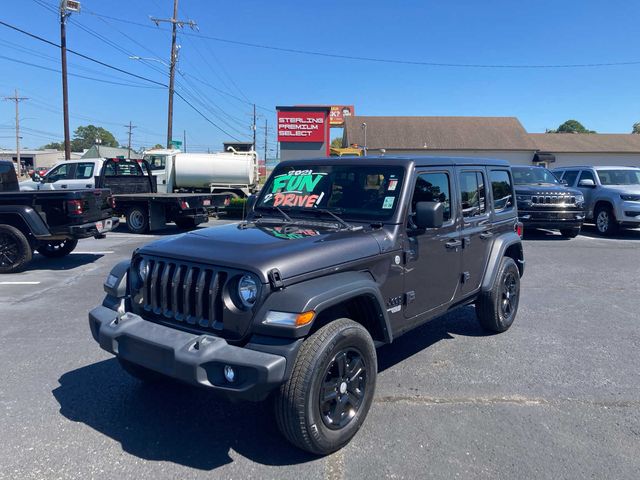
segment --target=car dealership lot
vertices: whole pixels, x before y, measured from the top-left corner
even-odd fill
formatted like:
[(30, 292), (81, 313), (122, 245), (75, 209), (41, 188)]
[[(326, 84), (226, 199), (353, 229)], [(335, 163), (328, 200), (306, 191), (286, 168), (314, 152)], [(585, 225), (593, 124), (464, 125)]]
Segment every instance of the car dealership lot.
[(112, 264), (129, 257), (135, 248), (157, 237), (115, 233), (102, 240), (83, 240), (70, 257), (52, 261), (36, 256), (30, 271), (0, 277), (0, 361), (3, 373), (0, 385), (0, 431), (4, 448), (0, 450), (0, 478), (99, 478), (152, 476), (159, 478), (351, 478), (387, 476), (397, 478), (582, 478), (586, 477), (637, 478), (640, 465), (640, 315), (638, 308), (638, 273), (640, 269), (640, 230), (624, 231), (613, 238), (599, 238), (591, 227), (573, 241), (544, 231), (525, 236), (526, 267), (519, 314), (513, 327), (502, 335), (486, 335), (477, 325), (472, 306), (455, 312), (379, 349), (379, 375), (375, 403), (360, 433), (341, 452), (320, 459), (295, 450), (278, 434), (269, 405), (225, 402), (206, 391), (184, 386), (144, 387), (121, 371), (115, 360), (97, 347), (89, 332), (86, 313), (102, 299), (102, 284)]

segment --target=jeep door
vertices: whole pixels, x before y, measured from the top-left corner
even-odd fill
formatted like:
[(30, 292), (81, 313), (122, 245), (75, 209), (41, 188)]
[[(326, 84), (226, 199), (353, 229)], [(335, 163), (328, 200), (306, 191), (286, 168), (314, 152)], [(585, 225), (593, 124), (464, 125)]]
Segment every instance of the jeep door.
[[(407, 227), (406, 262), (404, 279), (406, 304), (404, 313), (405, 319), (431, 311), (449, 303), (455, 297), (460, 278), (462, 249), (458, 227), (456, 194), (453, 168), (417, 168)], [(415, 227), (412, 220), (416, 202), (442, 202), (444, 209), (444, 224), (439, 228), (420, 230)]]
[(462, 243), (462, 271), (460, 277), (462, 284), (458, 296), (462, 297), (475, 291), (480, 287), (486, 266), (494, 234), (490, 216), (490, 209), (488, 205), (486, 186), (486, 172), (484, 167), (457, 167), (456, 171), (459, 188), (459, 197), (462, 221), (461, 237)]

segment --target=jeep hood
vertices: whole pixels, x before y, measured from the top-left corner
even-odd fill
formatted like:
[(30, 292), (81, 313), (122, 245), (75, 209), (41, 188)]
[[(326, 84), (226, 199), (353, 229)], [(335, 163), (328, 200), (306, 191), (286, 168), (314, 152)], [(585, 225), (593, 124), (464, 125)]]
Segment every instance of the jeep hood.
[(141, 248), (139, 254), (206, 264), (223, 266), (255, 272), (266, 284), (268, 272), (275, 267), (279, 269), (283, 279), (294, 277), (301, 274), (379, 254), (382, 250), (373, 233), (362, 230), (357, 231), (339, 230), (315, 226), (276, 224), (262, 224), (256, 225), (251, 224), (244, 228), (238, 224), (233, 224), (196, 230), (188, 233), (169, 237), (151, 243)]

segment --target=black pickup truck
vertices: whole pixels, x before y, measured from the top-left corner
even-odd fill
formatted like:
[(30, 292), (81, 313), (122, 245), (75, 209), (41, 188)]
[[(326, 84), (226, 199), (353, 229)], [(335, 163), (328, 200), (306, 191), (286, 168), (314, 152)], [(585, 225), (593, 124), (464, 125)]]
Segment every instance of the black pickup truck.
[(229, 194), (193, 193), (161, 193), (157, 191), (156, 177), (152, 175), (148, 162), (115, 158), (115, 159), (96, 160), (96, 164), (102, 163), (94, 182), (96, 188), (107, 188), (112, 192), (114, 200), (114, 212), (125, 217), (128, 230), (133, 233), (146, 233), (153, 230), (165, 228), (167, 222), (174, 222), (179, 228), (187, 230), (195, 228), (199, 224), (208, 222), (210, 210), (228, 204)]
[(99, 189), (71, 191), (20, 191), (14, 166), (11, 161), (0, 161), (0, 273), (13, 273), (24, 269), (31, 260), (34, 250), (44, 256), (53, 258), (65, 256), (74, 250), (79, 239), (91, 237), (100, 238), (119, 224), (118, 218), (112, 217), (113, 200), (108, 190)]

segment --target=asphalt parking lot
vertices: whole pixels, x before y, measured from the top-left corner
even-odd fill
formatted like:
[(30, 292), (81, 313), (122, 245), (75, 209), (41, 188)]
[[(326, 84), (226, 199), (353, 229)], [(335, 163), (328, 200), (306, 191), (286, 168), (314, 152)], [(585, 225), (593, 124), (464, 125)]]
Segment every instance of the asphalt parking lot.
[(513, 327), (502, 335), (487, 335), (478, 327), (472, 307), (459, 310), (379, 349), (379, 376), (375, 402), (362, 430), (346, 448), (331, 456), (319, 459), (293, 449), (278, 433), (269, 405), (225, 402), (206, 391), (184, 386), (144, 387), (121, 371), (116, 361), (93, 342), (87, 324), (87, 311), (102, 300), (102, 283), (113, 264), (130, 256), (132, 249), (158, 237), (115, 232), (103, 240), (83, 240), (69, 258), (54, 260), (36, 258), (30, 271), (0, 277), (0, 439), (0, 478), (364, 478), (639, 478), (640, 466), (640, 311), (638, 300), (638, 276), (640, 272), (640, 230), (626, 231), (611, 239), (601, 239), (587, 226), (585, 234), (571, 241), (542, 231), (525, 237), (526, 267), (519, 314)]

